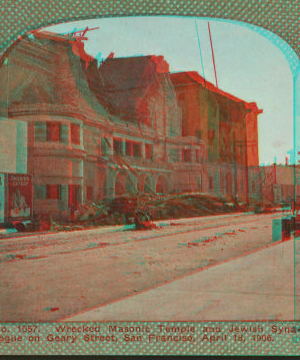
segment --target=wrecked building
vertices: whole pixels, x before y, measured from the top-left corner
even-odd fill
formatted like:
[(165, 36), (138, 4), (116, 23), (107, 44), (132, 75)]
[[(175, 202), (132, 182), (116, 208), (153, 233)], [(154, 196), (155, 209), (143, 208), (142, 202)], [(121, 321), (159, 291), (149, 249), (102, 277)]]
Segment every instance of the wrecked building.
[(1, 117), (8, 121), (17, 121), (26, 124), (27, 154), (27, 173), (32, 175), (34, 190), (34, 211), (38, 214), (50, 214), (54, 217), (67, 215), (80, 203), (86, 203), (126, 193), (142, 192), (147, 193), (167, 193), (187, 191), (236, 196), (242, 201), (247, 202), (249, 197), (248, 180), (248, 166), (258, 166), (258, 149), (257, 116), (260, 112), (255, 103), (248, 103), (218, 89), (195, 72), (170, 73), (167, 61), (161, 56), (142, 56), (122, 58), (110, 57), (100, 63), (85, 53), (83, 42), (76, 39), (44, 32), (36, 32), (19, 39), (9, 51), (9, 56), (0, 68), (0, 105)]

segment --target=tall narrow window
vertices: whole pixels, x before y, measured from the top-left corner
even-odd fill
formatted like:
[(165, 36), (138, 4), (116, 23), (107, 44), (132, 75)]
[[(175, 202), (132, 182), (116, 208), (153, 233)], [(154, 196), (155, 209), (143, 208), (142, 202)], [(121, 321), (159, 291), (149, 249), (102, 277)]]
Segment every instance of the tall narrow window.
[(76, 145), (80, 145), (80, 125), (76, 124), (71, 124), (71, 143)]
[(118, 139), (114, 138), (113, 141), (113, 149), (115, 154), (118, 155), (123, 155), (123, 151), (122, 146), (123, 144), (121, 139)]
[(35, 122), (35, 141), (38, 142), (45, 142), (47, 139), (46, 132), (47, 134), (47, 126), (46, 122)]
[(126, 141), (126, 146), (125, 148), (126, 152), (126, 156), (128, 156), (132, 157), (133, 155), (133, 145), (132, 141)]
[(183, 149), (183, 162), (191, 162), (191, 150), (189, 149)]
[(146, 159), (148, 159), (152, 160), (153, 158), (153, 144), (145, 144), (145, 155)]
[(47, 141), (59, 142), (60, 140), (60, 128), (61, 124), (57, 122), (47, 122)]
[(213, 191), (213, 177), (210, 176), (209, 179), (209, 190), (212, 191)]
[(133, 145), (133, 156), (136, 157), (140, 158), (141, 156), (141, 144), (136, 142), (134, 142)]
[(68, 201), (69, 207), (76, 206), (81, 202), (81, 186), (79, 185), (68, 185)]

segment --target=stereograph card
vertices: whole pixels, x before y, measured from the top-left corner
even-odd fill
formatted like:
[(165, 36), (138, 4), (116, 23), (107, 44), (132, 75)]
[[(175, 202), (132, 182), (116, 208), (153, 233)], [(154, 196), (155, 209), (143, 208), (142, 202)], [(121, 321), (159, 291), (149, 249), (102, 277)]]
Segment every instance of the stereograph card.
[(300, 167), (299, 127), (300, 123), (299, 1), (146, 1), (1, 0), (0, 83), (0, 257), (1, 261), (0, 354), (9, 355), (300, 355), (299, 307)]

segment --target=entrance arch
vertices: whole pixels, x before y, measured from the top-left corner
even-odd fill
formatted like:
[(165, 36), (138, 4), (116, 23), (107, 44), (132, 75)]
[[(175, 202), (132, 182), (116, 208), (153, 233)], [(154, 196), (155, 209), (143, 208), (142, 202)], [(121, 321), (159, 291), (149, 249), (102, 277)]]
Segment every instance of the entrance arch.
[(148, 174), (141, 174), (138, 180), (138, 186), (137, 184), (138, 189), (140, 192), (145, 193), (151, 194), (151, 193), (155, 192), (154, 180), (152, 176)]

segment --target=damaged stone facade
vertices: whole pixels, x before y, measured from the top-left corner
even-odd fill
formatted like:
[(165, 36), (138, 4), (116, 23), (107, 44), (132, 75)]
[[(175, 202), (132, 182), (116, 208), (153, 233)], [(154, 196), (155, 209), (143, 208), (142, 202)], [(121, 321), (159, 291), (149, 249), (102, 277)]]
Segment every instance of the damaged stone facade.
[[(170, 193), (191, 191), (236, 197), (242, 202), (249, 202), (248, 171), (249, 166), (258, 166), (258, 149), (257, 116), (261, 112), (254, 103), (247, 103), (218, 89), (195, 72), (170, 73), (167, 61), (161, 56), (142, 56), (123, 58), (109, 58), (100, 63), (85, 53), (82, 42), (43, 32), (39, 32), (19, 40), (10, 51), (6, 66), (0, 69), (0, 105), (1, 117), (27, 123), (27, 172), (33, 176), (34, 192), (34, 210), (36, 214), (58, 217), (67, 217), (78, 204), (92, 202), (126, 193)], [(3, 76), (7, 71), (9, 76), (9, 81)]]

